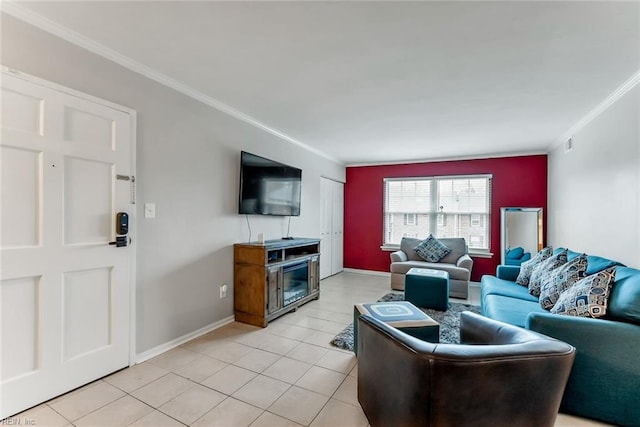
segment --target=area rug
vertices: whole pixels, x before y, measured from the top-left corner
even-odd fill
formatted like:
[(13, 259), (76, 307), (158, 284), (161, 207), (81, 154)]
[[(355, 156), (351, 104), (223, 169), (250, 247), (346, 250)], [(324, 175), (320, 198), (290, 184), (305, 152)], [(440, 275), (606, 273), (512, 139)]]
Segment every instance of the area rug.
[[(440, 343), (451, 343), (455, 344), (459, 343), (460, 312), (469, 311), (476, 313), (480, 313), (480, 307), (478, 306), (454, 302), (450, 302), (449, 308), (446, 312), (430, 309), (421, 308), (425, 313), (440, 324)], [(353, 351), (353, 322), (331, 340), (331, 344), (341, 349)], [(404, 293), (388, 293), (379, 299), (378, 302), (399, 301), (404, 300)]]

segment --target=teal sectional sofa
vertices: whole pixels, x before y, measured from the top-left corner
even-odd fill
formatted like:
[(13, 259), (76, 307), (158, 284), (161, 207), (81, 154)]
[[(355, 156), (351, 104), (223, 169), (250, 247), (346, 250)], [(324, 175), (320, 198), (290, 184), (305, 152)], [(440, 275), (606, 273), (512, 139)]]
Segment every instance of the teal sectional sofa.
[[(520, 267), (503, 265), (498, 267), (496, 276), (484, 275), (481, 280), (481, 313), (488, 317), (539, 332), (566, 342), (577, 348), (575, 362), (562, 400), (561, 411), (618, 425), (631, 426), (640, 426), (640, 270), (626, 267), (614, 260), (588, 255), (587, 276), (612, 266), (617, 266), (615, 282), (611, 290), (606, 317), (596, 319), (558, 315), (542, 309), (536, 297), (529, 294), (528, 289), (515, 283)], [(578, 256), (578, 252), (568, 251), (568, 261)]]

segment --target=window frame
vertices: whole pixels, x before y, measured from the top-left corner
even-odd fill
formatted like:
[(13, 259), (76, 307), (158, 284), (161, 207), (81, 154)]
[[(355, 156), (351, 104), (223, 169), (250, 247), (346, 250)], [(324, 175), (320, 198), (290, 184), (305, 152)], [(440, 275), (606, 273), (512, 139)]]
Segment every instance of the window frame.
[[(382, 235), (383, 239), (381, 249), (386, 250), (397, 250), (399, 247), (399, 243), (385, 243), (387, 230), (387, 183), (395, 181), (431, 181), (434, 189), (438, 187), (438, 181), (454, 180), (459, 179), (487, 179), (487, 212), (468, 212), (460, 213), (460, 215), (469, 215), (469, 223), (471, 226), (471, 216), (475, 214), (480, 215), (480, 226), (485, 226), (487, 231), (486, 248), (469, 248), (469, 252), (474, 255), (489, 257), (493, 255), (491, 252), (491, 234), (492, 198), (493, 174), (471, 174), (469, 175), (446, 175), (430, 176), (408, 177), (393, 177), (383, 178), (383, 220), (382, 225), (383, 231)], [(437, 205), (438, 199), (438, 190), (430, 193), (430, 198), (432, 205)], [(434, 222), (438, 222), (437, 215), (442, 212), (434, 211), (429, 213), (429, 215), (434, 215)], [(486, 215), (486, 219), (482, 220), (484, 215)]]

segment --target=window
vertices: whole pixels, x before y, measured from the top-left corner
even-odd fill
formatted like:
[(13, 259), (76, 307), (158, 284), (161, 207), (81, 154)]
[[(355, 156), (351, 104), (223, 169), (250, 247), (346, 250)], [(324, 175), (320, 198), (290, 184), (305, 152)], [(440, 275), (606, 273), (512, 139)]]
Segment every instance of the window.
[(409, 178), (389, 178), (384, 180), (384, 245), (399, 245), (402, 236), (414, 236), (425, 239), (429, 234), (439, 237), (464, 237), (470, 248), (481, 250), (489, 250), (489, 236), (491, 189), (491, 175), (486, 175), (466, 176)]
[(417, 217), (415, 213), (411, 214), (412, 213), (405, 213), (404, 216), (404, 225), (409, 225), (413, 226), (417, 225)]

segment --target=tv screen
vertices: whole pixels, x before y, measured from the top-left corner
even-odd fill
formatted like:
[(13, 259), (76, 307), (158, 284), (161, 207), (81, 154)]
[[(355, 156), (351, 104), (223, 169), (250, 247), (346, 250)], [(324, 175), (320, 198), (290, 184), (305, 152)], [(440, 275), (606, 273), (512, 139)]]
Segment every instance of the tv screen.
[(239, 202), (239, 214), (246, 214), (292, 216), (300, 216), (301, 187), (301, 180), (302, 170), (246, 152), (241, 151), (241, 160)]

